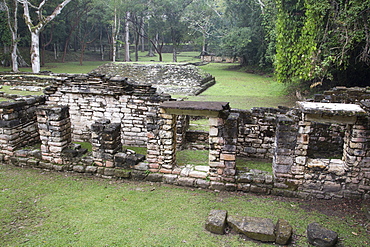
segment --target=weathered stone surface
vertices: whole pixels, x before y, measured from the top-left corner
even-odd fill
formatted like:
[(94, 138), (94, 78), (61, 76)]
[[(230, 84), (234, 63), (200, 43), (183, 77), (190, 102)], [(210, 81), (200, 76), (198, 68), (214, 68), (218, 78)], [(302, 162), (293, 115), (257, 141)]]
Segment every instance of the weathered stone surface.
[(309, 243), (310, 243), (315, 246), (322, 247), (330, 247), (335, 245), (338, 240), (338, 234), (335, 232), (323, 227), (319, 224), (315, 222), (310, 224), (309, 224), (307, 228), (307, 235)]
[(236, 231), (243, 234), (252, 239), (267, 242), (275, 242), (275, 234), (274, 232), (275, 226), (271, 219), (266, 218), (252, 217), (247, 216), (243, 217), (239, 216), (228, 216), (227, 221), (229, 225)]
[(213, 233), (220, 234), (224, 234), (226, 226), (227, 211), (225, 210), (211, 210), (211, 211), (208, 216), (205, 226), (206, 230), (207, 230)]
[(274, 241), (278, 244), (284, 245), (288, 243), (289, 239), (290, 239), (292, 234), (292, 230), (293, 230), (291, 226), (287, 221), (283, 219), (279, 219), (276, 225), (275, 232), (276, 237), (276, 241)]

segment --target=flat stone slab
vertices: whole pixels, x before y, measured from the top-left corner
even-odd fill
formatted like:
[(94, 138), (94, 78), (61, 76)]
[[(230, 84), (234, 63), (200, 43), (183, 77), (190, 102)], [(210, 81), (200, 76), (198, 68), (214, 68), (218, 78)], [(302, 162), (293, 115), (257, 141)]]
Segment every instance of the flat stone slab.
[(355, 115), (363, 115), (366, 113), (359, 105), (355, 104), (332, 103), (327, 103), (309, 102), (297, 102), (298, 106), (302, 109), (304, 113), (328, 113), (338, 115), (352, 116)]
[(213, 233), (220, 234), (224, 234), (226, 226), (227, 211), (225, 210), (211, 210), (211, 211), (208, 216), (205, 226), (206, 230), (207, 230)]
[(236, 231), (243, 234), (252, 239), (267, 242), (274, 242), (276, 238), (274, 232), (275, 226), (272, 220), (267, 218), (252, 217), (246, 216), (245, 217), (239, 216), (228, 216), (227, 221), (229, 226), (233, 228)]
[(301, 109), (304, 114), (304, 121), (312, 121), (322, 123), (330, 123), (349, 124), (353, 124), (356, 122), (357, 116), (365, 115), (366, 111), (362, 109), (359, 105), (353, 104), (331, 103), (304, 102), (297, 102), (298, 107)]
[(231, 110), (228, 102), (214, 102), (208, 101), (210, 102), (186, 101), (166, 101), (159, 106), (164, 109), (167, 114), (185, 115), (202, 116), (219, 117), (223, 111)]

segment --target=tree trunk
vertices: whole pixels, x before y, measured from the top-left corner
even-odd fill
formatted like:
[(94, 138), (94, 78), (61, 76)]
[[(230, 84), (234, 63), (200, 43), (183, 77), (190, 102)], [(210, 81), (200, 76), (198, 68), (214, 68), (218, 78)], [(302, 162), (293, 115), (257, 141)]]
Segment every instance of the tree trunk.
[(11, 54), (12, 62), (12, 71), (14, 72), (18, 72), (19, 70), (18, 63), (17, 46), (18, 42), (16, 37), (17, 35), (16, 33), (12, 32), (12, 50)]
[(177, 50), (176, 45), (173, 44), (173, 62), (177, 62)]
[(144, 23), (144, 19), (145, 18), (141, 17), (141, 26), (140, 30), (141, 34), (140, 40), (141, 38), (141, 52), (145, 52), (145, 40), (144, 35), (145, 37)]
[(125, 60), (123, 61), (128, 62), (130, 61), (130, 60), (129, 41), (129, 26), (130, 12), (127, 12), (126, 15), (125, 32)]
[(31, 32), (31, 48), (30, 52), (31, 54), (31, 58), (32, 72), (35, 73), (39, 73), (40, 71), (40, 64), (39, 39), (39, 33), (37, 32)]
[(101, 59), (103, 62), (104, 60), (104, 49), (102, 39), (102, 31), (101, 29), (99, 37), (100, 45)]
[(42, 16), (42, 8), (46, 1), (42, 1), (37, 9), (38, 14), (41, 19), (37, 25), (33, 24), (29, 10), (30, 3), (26, 0), (22, 1), (24, 12), (24, 16), (25, 22), (31, 34), (31, 58), (32, 70), (35, 74), (40, 72), (40, 66), (39, 35), (43, 28), (59, 14), (60, 14), (62, 10), (71, 0), (65, 0), (55, 8), (52, 14), (46, 17)]
[(116, 62), (116, 51), (117, 35), (117, 10), (115, 7), (114, 12), (114, 21), (112, 29), (112, 61), (115, 62)]

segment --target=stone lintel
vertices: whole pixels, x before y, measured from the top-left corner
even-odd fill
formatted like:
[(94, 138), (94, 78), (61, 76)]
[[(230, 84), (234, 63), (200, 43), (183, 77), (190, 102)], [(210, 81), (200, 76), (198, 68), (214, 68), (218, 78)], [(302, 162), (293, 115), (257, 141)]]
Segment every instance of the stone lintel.
[(354, 124), (358, 116), (364, 115), (367, 113), (358, 105), (354, 104), (332, 103), (303, 102), (297, 102), (298, 107), (301, 109), (305, 116), (304, 119), (306, 121), (311, 121), (323, 123), (335, 123)]
[(221, 117), (224, 112), (230, 110), (229, 102), (208, 102), (188, 101), (166, 101), (159, 106), (164, 109), (167, 114), (182, 115), (202, 116), (215, 117)]

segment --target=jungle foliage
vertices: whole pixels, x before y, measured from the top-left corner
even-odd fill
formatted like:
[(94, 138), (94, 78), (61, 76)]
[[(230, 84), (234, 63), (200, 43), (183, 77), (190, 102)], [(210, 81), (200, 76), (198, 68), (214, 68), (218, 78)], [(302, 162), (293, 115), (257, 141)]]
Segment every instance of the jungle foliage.
[[(367, 85), (370, 74), (370, 0), (189, 0), (185, 1), (155, 0), (150, 1), (138, 0), (72, 0), (53, 21), (44, 28), (40, 35), (41, 65), (47, 62), (67, 61), (69, 52), (81, 52), (77, 59), (81, 65), (87, 54), (95, 53), (98, 60), (123, 61), (138, 60), (138, 52), (148, 52), (148, 57), (157, 55), (162, 62), (162, 52), (173, 52), (173, 61), (177, 61), (177, 54), (183, 45), (190, 45), (200, 53), (226, 56), (239, 57), (241, 64), (259, 70), (275, 71), (277, 80), (284, 83), (299, 82), (314, 86), (323, 84), (332, 85), (362, 86)], [(10, 65), (12, 38), (8, 25), (5, 4), (24, 2), (26, 0), (0, 0), (0, 44), (2, 48), (0, 54), (1, 62), (5, 67)], [(30, 34), (24, 21), (22, 8), (18, 8), (18, 37), (16, 41), (19, 48), (31, 46)], [(57, 0), (45, 1), (45, 9), (50, 4), (57, 4)], [(40, 0), (27, 0), (34, 6), (38, 6)], [(135, 58), (129, 58), (128, 47), (135, 54)], [(53, 54), (53, 58), (44, 55)]]

